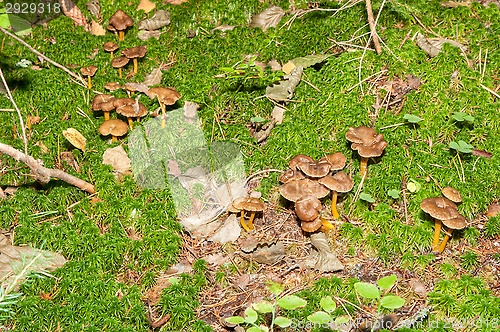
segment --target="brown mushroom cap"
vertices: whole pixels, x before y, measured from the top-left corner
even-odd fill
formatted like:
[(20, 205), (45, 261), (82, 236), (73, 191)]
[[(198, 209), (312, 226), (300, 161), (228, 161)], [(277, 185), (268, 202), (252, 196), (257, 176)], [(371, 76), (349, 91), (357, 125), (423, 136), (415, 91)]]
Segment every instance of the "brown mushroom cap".
[(83, 67), (80, 70), (82, 74), (82, 75), (87, 76), (94, 76), (98, 68), (96, 66), (92, 65), (91, 66)]
[(498, 204), (491, 204), (490, 206), (489, 204), (486, 214), (487, 217), (493, 217), (497, 216), (500, 211), (500, 205)]
[(153, 87), (148, 90), (148, 96), (153, 100), (156, 96), (160, 102), (166, 105), (173, 105), (176, 101), (180, 99), (181, 97), (180, 93), (175, 90), (169, 88), (159, 87)]
[(353, 188), (354, 184), (353, 180), (343, 171), (338, 171), (335, 175), (331, 176), (329, 175), (322, 178), (317, 181), (326, 187), (331, 190), (340, 193), (344, 193), (349, 191)]
[(108, 42), (107, 42), (103, 45), (103, 49), (108, 52), (112, 52), (118, 49), (119, 45), (117, 43), (110, 41)]
[(114, 58), (111, 62), (112, 67), (116, 68), (120, 68), (125, 66), (130, 60), (126, 57), (116, 57), (118, 58)]
[(350, 126), (346, 134), (346, 139), (354, 143), (362, 144), (366, 146), (370, 146), (375, 144), (383, 140), (383, 134), (377, 134), (375, 129), (368, 127), (364, 126), (360, 126), (355, 128)]
[(295, 210), (298, 218), (302, 221), (312, 221), (319, 217), (319, 213), (322, 209), (322, 205), (320, 201), (317, 197), (310, 195), (304, 196), (297, 200), (295, 204)]
[(446, 226), (451, 229), (458, 230), (462, 229), (466, 227), (467, 227), (468, 223), (466, 219), (463, 215), (459, 214), (457, 217), (449, 219), (442, 220), (442, 223)]
[(296, 169), (297, 170), (292, 169), (288, 169), (282, 173), (279, 177), (278, 180), (282, 183), (286, 183), (295, 180), (297, 180), (305, 178), (305, 176), (300, 170)]
[(289, 167), (292, 169), (296, 169), (298, 164), (302, 163), (303, 162), (314, 162), (314, 159), (306, 155), (302, 154), (298, 154), (291, 159), (290, 159), (289, 163)]
[(325, 176), (329, 174), (331, 165), (328, 161), (324, 160), (324, 161), (302, 162), (297, 165), (297, 169), (298, 168), (305, 174), (310, 177), (315, 178), (320, 178)]
[(114, 105), (117, 109), (118, 108), (128, 105), (133, 105), (135, 102), (135, 100), (131, 98), (119, 98), (114, 101)]
[(353, 150), (357, 150), (359, 155), (362, 157), (368, 158), (377, 157), (381, 155), (382, 155), (383, 151), (387, 146), (387, 142), (383, 140), (379, 142), (374, 144), (375, 145), (368, 146), (358, 143), (353, 143), (352, 142), (351, 147)]
[(134, 105), (126, 105), (116, 108), (116, 112), (128, 118), (131, 117), (142, 117), (148, 114), (148, 110), (147, 109), (142, 103), (138, 103), (138, 109), (136, 110), (134, 109)]
[(263, 211), (264, 207), (263, 203), (260, 199), (251, 197), (242, 197), (235, 199), (232, 204), (235, 209), (254, 212)]
[(449, 199), (455, 203), (459, 203), (462, 202), (462, 197), (459, 191), (457, 189), (447, 186), (449, 187), (443, 187), (441, 191), (444, 196)]
[(287, 200), (295, 202), (304, 196), (311, 195), (320, 198), (327, 196), (329, 194), (329, 190), (325, 187), (317, 182), (310, 179), (305, 178), (305, 179), (291, 181), (280, 186), (279, 190), (282, 196)]
[(315, 220), (307, 222), (306, 221), (302, 221), (301, 224), (301, 228), (306, 232), (314, 232), (321, 228), (322, 224), (322, 222), (320, 218), (319, 217), (315, 219)]
[(344, 155), (343, 153), (337, 152), (338, 153), (329, 154), (321, 158), (319, 161), (326, 161), (330, 163), (330, 170), (334, 171), (343, 169), (345, 167), (347, 159)]
[(101, 103), (100, 106), (100, 110), (107, 112), (111, 111), (111, 110), (115, 109), (114, 102), (114, 100), (109, 100), (111, 101)]
[(122, 10), (117, 10), (111, 17), (109, 21), (110, 25), (116, 29), (117, 30), (124, 30), (128, 27), (133, 25), (134, 24), (134, 20), (127, 14)]
[(104, 87), (105, 88), (110, 91), (114, 91), (121, 88), (121, 85), (119, 83), (115, 82), (109, 82), (105, 84)]
[(429, 214), (434, 218), (442, 221), (454, 218), (458, 218), (459, 214), (457, 210), (457, 206), (450, 200), (444, 197), (433, 197), (429, 198), (423, 199), (420, 205), (421, 209), (425, 212)]
[(100, 134), (106, 136), (110, 135), (117, 136), (122, 136), (126, 134), (128, 130), (128, 126), (127, 123), (123, 122), (122, 120), (116, 119), (111, 119), (104, 121), (99, 128), (99, 130)]
[(142, 57), (144, 57), (146, 53), (147, 49), (146, 50), (146, 45), (139, 45), (141, 46), (136, 46), (131, 48), (122, 50), (121, 53), (121, 54), (130, 59)]
[(100, 105), (101, 104), (105, 102), (112, 101), (113, 101), (116, 99), (113, 95), (105, 94), (99, 94), (94, 97), (91, 105), (93, 110), (101, 110)]

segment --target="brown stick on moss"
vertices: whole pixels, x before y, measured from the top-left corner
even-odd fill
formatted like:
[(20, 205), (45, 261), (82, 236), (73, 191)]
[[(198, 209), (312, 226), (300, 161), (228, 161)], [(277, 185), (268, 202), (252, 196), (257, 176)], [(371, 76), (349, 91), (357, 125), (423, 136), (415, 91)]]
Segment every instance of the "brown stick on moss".
[(88, 192), (91, 194), (95, 194), (95, 187), (91, 184), (74, 176), (57, 169), (51, 169), (43, 167), (40, 162), (39, 162), (29, 155), (25, 154), (10, 146), (0, 142), (0, 153), (8, 155), (18, 161), (20, 161), (27, 165), (31, 170), (37, 180), (43, 183), (48, 183), (51, 177), (57, 178)]

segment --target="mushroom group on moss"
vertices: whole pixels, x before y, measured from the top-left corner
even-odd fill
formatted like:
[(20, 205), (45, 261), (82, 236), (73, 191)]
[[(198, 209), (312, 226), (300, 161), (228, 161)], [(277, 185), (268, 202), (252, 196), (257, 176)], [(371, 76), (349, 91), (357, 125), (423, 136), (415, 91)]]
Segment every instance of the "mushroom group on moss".
[(148, 96), (152, 99), (157, 98), (162, 112), (161, 128), (164, 128), (166, 124), (166, 105), (171, 105), (175, 104), (175, 102), (181, 98), (180, 93), (175, 90), (169, 88), (159, 87), (153, 87), (148, 90)]
[(123, 41), (124, 39), (124, 33), (126, 29), (134, 24), (134, 20), (127, 14), (122, 10), (117, 10), (111, 17), (109, 21), (108, 29), (116, 33), (118, 33), (118, 37), (119, 41)]
[(360, 175), (363, 177), (367, 174), (367, 167), (368, 159), (381, 156), (384, 150), (387, 146), (387, 142), (383, 140), (383, 134), (377, 134), (375, 129), (368, 127), (364, 126), (360, 126), (355, 128), (350, 126), (346, 134), (346, 139), (352, 142), (351, 147), (353, 150), (357, 150), (361, 158), (360, 167)]
[[(264, 211), (264, 205), (262, 201), (258, 198), (246, 197), (241, 197), (234, 200), (229, 208), (229, 212), (237, 213), (241, 213), (240, 222), (243, 228), (248, 232), (254, 229), (253, 222), (256, 213)], [(245, 222), (245, 215), (244, 217), (246, 211), (251, 212), (251, 215), (247, 226)]]

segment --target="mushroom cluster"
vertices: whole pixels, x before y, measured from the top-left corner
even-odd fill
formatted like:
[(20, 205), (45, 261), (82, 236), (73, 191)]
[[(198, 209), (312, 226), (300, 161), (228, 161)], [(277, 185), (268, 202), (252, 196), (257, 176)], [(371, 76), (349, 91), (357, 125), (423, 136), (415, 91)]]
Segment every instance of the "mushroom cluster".
[(350, 126), (346, 134), (346, 139), (351, 142), (352, 142), (351, 147), (353, 150), (357, 150), (361, 158), (360, 167), (360, 175), (363, 177), (367, 174), (367, 167), (368, 159), (381, 156), (384, 150), (387, 146), (387, 142), (383, 140), (384, 138), (383, 134), (377, 134), (375, 129), (368, 127), (364, 126), (360, 126), (355, 128)]
[[(246, 197), (242, 197), (235, 199), (232, 203), (229, 208), (229, 212), (234, 213), (241, 213), (240, 222), (243, 228), (248, 232), (254, 229), (253, 222), (256, 213), (264, 211), (264, 205), (262, 201), (258, 198)], [(245, 218), (244, 216), (246, 211), (251, 212), (251, 215), (247, 226), (245, 222)]]
[(314, 232), (321, 228), (323, 230), (331, 229), (333, 225), (319, 215), (323, 205), (319, 199), (327, 196), (331, 190), (332, 196), (332, 202), (331, 206), (332, 216), (335, 219), (339, 217), (336, 205), (338, 194), (347, 192), (351, 190), (354, 184), (347, 174), (342, 171), (346, 163), (346, 157), (341, 153), (334, 153), (326, 156), (317, 161), (310, 157), (302, 154), (298, 154), (289, 161), (289, 168), (280, 175), (279, 180), (282, 184), (279, 189), (282, 196), (286, 199), (295, 203), (295, 210), (298, 217), (301, 221), (301, 226), (304, 231), (309, 232)]
[[(455, 189), (451, 187), (446, 187), (441, 190), (444, 197), (434, 197), (423, 199), (420, 205), (421, 209), (435, 219), (435, 230), (433, 244), (433, 250), (442, 253), (453, 231), (462, 229), (466, 227), (468, 223), (465, 217), (459, 213), (456, 203), (460, 203), (462, 200), (460, 193)], [(442, 227), (442, 224), (448, 228), (448, 232), (445, 233), (445, 237), (439, 246), (439, 238)]]

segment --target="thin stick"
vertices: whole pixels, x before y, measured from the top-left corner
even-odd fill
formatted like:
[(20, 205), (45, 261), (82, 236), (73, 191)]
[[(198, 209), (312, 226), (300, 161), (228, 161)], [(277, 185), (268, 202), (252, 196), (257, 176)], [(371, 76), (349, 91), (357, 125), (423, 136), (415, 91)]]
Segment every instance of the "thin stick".
[(381, 54), (381, 47), (376, 30), (373, 13), (372, 8), (371, 0), (365, 0), (368, 17), (368, 21), (370, 26), (371, 34), (373, 41), (377, 54)]
[(484, 84), (479, 83), (480, 86), (484, 89), (492, 94), (498, 98), (500, 98), (500, 95), (498, 94), (494, 91), (490, 89), (483, 85)]
[(386, 73), (389, 70), (385, 69), (381, 71), (371, 75), (363, 80), (359, 82), (347, 90), (348, 92), (350, 91), (359, 85), (373, 77), (377, 75)]
[(20, 111), (12, 96), (11, 92), (8, 86), (2, 71), (0, 68), (0, 76), (8, 95), (8, 99), (10, 100), (14, 107), (17, 112), (22, 130), (24, 146), (25, 150), (25, 154), (27, 154), (27, 139), (26, 135), (24, 122)]
[(0, 26), (0, 31), (19, 42), (20, 43), (25, 46), (32, 52), (34, 53), (48, 62), (61, 69), (77, 80), (77, 82), (76, 83), (86, 88), (87, 88), (87, 82), (80, 76), (75, 74), (65, 67), (61, 65), (50, 59), (46, 56), (36, 50), (24, 41), (18, 37), (1, 27)]
[(92, 194), (95, 193), (95, 187), (91, 184), (74, 176), (57, 169), (51, 169), (43, 167), (41, 164), (32, 157), (19, 151), (11, 146), (4, 144), (0, 142), (0, 152), (8, 155), (15, 159), (15, 160), (20, 161), (27, 165), (35, 176), (37, 180), (43, 183), (48, 183), (51, 177), (57, 178), (77, 187), (88, 192)]
[(349, 209), (348, 216), (350, 216), (355, 203), (359, 195), (363, 185), (365, 179), (367, 174), (367, 172), (365, 172), (355, 194), (355, 195), (350, 205)]

